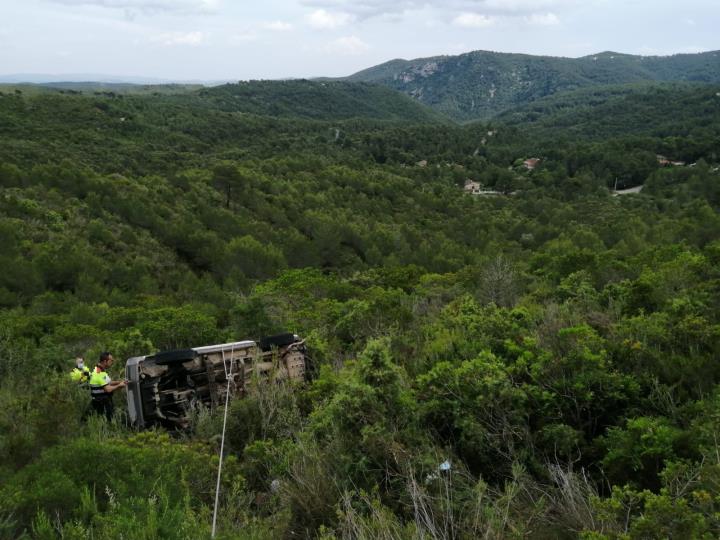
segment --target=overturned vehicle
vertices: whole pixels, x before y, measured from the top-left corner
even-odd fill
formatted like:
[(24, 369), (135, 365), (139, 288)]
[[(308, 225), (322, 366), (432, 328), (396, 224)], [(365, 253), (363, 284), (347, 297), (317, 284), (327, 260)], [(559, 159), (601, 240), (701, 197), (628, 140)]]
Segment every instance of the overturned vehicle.
[(294, 334), (281, 334), (256, 341), (244, 341), (162, 352), (151, 355), (130, 358), (126, 365), (126, 378), (128, 382), (128, 410), (131, 422), (139, 428), (157, 425), (172, 429), (185, 429), (189, 427), (193, 413), (201, 406), (212, 408), (224, 404), (227, 396), (231, 399), (245, 395), (252, 381), (272, 383), (281, 380), (304, 381), (306, 376), (306, 352), (304, 341)]

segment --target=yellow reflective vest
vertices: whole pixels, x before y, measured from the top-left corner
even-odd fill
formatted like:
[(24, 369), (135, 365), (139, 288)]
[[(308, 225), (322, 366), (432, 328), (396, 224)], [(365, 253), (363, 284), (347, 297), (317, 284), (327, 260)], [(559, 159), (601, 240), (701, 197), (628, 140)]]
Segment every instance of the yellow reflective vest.
[(71, 371), (70, 376), (72, 381), (79, 383), (84, 383), (89, 381), (91, 374), (89, 368), (85, 367), (80, 368), (76, 367)]
[(105, 386), (111, 382), (111, 379), (105, 371), (96, 366), (90, 377), (89, 383), (92, 399), (105, 399), (111, 397), (110, 393), (105, 392)]

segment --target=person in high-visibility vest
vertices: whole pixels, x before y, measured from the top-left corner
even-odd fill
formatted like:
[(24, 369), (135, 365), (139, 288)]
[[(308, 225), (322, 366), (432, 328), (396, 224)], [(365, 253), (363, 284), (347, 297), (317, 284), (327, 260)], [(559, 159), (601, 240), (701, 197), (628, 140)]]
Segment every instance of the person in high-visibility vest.
[(88, 383), (91, 375), (90, 369), (84, 365), (84, 359), (80, 357), (75, 358), (76, 366), (70, 373), (71, 380), (79, 384)]
[(107, 352), (103, 352), (100, 356), (99, 362), (91, 374), (89, 383), (91, 395), (91, 401), (93, 410), (99, 414), (104, 414), (109, 422), (112, 418), (114, 409), (112, 399), (113, 392), (127, 385), (127, 381), (112, 381), (107, 371), (112, 365), (114, 361), (111, 353)]

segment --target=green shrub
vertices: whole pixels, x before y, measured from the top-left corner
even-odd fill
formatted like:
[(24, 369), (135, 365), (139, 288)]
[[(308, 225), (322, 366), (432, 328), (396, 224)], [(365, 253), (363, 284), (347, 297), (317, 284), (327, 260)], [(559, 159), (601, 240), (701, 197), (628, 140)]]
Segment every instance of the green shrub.
[[(196, 509), (213, 503), (218, 454), (200, 443), (186, 443), (174, 442), (165, 434), (146, 432), (126, 438), (114, 438), (99, 440), (81, 438), (47, 449), (40, 458), (17, 473), (2, 487), (3, 510), (15, 516), (21, 524), (27, 524), (40, 509), (63, 520), (85, 517), (92, 505), (87, 502), (94, 499), (101, 513), (107, 512), (115, 500), (127, 501), (132, 505), (144, 504), (151, 495), (157, 495), (168, 512), (175, 512), (178, 505), (189, 504)], [(231, 486), (238, 473), (237, 462), (232, 456), (227, 456), (224, 465), (224, 486)]]

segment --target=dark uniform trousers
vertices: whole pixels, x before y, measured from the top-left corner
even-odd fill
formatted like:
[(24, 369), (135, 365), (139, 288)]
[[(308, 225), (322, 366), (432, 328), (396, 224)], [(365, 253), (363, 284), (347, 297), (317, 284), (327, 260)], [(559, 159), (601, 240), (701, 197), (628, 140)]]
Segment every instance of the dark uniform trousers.
[(94, 411), (98, 414), (104, 414), (109, 422), (113, 418), (114, 408), (112, 398), (109, 394), (107, 397), (101, 397), (97, 398), (93, 397), (92, 402), (92, 407)]

